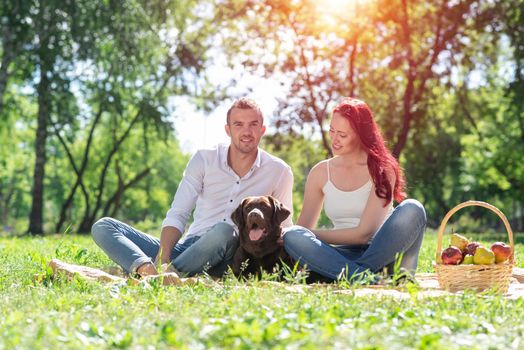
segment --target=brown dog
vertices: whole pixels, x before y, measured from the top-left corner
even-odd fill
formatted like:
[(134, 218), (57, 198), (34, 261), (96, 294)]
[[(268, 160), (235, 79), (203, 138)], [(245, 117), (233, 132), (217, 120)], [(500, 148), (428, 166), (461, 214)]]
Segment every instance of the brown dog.
[(277, 200), (271, 196), (256, 196), (245, 198), (234, 212), (231, 217), (233, 221), (238, 227), (240, 244), (234, 255), (232, 269), (235, 276), (245, 276), (252, 274), (260, 277), (262, 270), (271, 273), (276, 265), (281, 261), (287, 261), (289, 258), (283, 247), (282, 232), (281, 224), (290, 214), (290, 210)]

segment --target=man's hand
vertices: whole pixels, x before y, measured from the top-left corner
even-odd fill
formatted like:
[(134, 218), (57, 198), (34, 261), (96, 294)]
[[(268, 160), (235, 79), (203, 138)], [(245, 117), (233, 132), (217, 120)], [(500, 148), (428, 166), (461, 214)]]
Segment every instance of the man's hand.
[(142, 277), (153, 275), (158, 275), (158, 272), (154, 264), (153, 264), (149, 262), (139, 266), (136, 271), (136, 273)]
[(167, 226), (162, 229), (161, 233), (160, 242), (160, 249), (156, 261), (162, 264), (166, 264), (170, 263), (171, 255), (174, 246), (178, 242), (182, 235), (180, 231), (176, 227)]

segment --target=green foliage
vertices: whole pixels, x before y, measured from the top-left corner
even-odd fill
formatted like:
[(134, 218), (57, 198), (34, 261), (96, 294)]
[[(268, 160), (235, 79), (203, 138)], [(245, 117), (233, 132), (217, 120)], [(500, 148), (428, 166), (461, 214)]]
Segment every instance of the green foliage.
[[(31, 166), (34, 162), (34, 156), (32, 151), (31, 142), (34, 132), (31, 126), (26, 123), (29, 114), (34, 112), (34, 107), (22, 97), (17, 96), (18, 108), (15, 110), (10, 104), (3, 109), (8, 118), (4, 123), (0, 123), (0, 138), (2, 142), (0, 149), (0, 222), (5, 227), (16, 227), (18, 224), (16, 218), (25, 218), (29, 214), (30, 204), (30, 195), (29, 190), (31, 186)], [(15, 232), (21, 232), (24, 228), (18, 227), (21, 230)]]
[[(95, 219), (104, 215), (120, 215), (124, 218), (143, 220), (150, 217), (157, 221), (164, 215), (181, 176), (187, 157), (179, 149), (173, 134), (175, 126), (172, 119), (174, 106), (169, 99), (175, 95), (195, 96), (200, 93), (194, 79), (202, 79), (207, 58), (205, 54), (210, 43), (207, 39), (216, 30), (210, 17), (204, 14), (206, 2), (186, 1), (64, 2), (48, 1), (32, 1), (0, 8), (0, 31), (3, 35), (0, 44), (0, 134), (2, 141), (2, 159), (0, 191), (0, 213), (4, 225), (13, 225), (29, 215), (28, 211), (33, 203), (31, 214), (42, 211), (46, 232), (61, 232), (67, 223), (73, 223), (79, 231), (87, 231)], [(42, 204), (29, 194), (37, 189), (44, 193)], [(40, 162), (35, 165), (33, 151)], [(41, 186), (36, 178), (44, 178)]]
[[(368, 101), (394, 155), (399, 157), (408, 179), (408, 196), (418, 198), (426, 205), (430, 224), (434, 227), (451, 206), (468, 199), (479, 199), (498, 205), (511, 216), (516, 216), (520, 230), (523, 226), (522, 150), (524, 130), (522, 93), (524, 85), (523, 78), (522, 22), (523, 4), (521, 0), (501, 1), (468, 0), (435, 2), (405, 1), (347, 1), (336, 5), (315, 1), (288, 2), (268, 0), (256, 4), (226, 1), (228, 10), (236, 14), (235, 25), (243, 29), (238, 34), (235, 30), (224, 32), (225, 51), (231, 50), (231, 66), (240, 65), (245, 69), (280, 81), (289, 88), (287, 97), (280, 102), (275, 123), (279, 133), (306, 134), (313, 129), (320, 136), (325, 153), (329, 155), (329, 141), (324, 131), (330, 110), (341, 96), (354, 96)], [(464, 90), (469, 91), (469, 98), (464, 98)]]
[(460, 155), (462, 150), (461, 143), (461, 137), (464, 133), (464, 122), (460, 115), (454, 112), (453, 97), (446, 93), (446, 88), (435, 89), (435, 95), (439, 96), (437, 100), (429, 102), (427, 116), (413, 125), (413, 132), (410, 143), (401, 157), (401, 162), (404, 166), (408, 185), (407, 192), (409, 197), (415, 198), (424, 203), (426, 211), (429, 215), (429, 224), (433, 227), (437, 226), (451, 206), (469, 198), (463, 195), (464, 189), (458, 185), (462, 171), (468, 171), (461, 168)]
[[(436, 226), (447, 210), (459, 202), (470, 199), (484, 200), (498, 206), (519, 230), (524, 229), (524, 99), (523, 0), (402, 1), (350, 1), (333, 6), (317, 1), (150, 1), (34, 1), (5, 2), (0, 10), (0, 223), (22, 234), (32, 208), (35, 172), (43, 178), (43, 215), (45, 232), (61, 232), (71, 223), (76, 231), (86, 232), (97, 217), (114, 214), (127, 221), (145, 222), (149, 227), (160, 221), (170, 203), (187, 160), (172, 135), (177, 126), (172, 117), (177, 108), (172, 97), (185, 97), (201, 110), (209, 111), (221, 101), (238, 93), (223, 89), (231, 81), (212, 83), (207, 68), (225, 64), (236, 70), (272, 79), (288, 89), (271, 121), (275, 134), (265, 138), (264, 147), (290, 163), (295, 174), (294, 215), (299, 215), (305, 180), (311, 166), (331, 154), (325, 129), (331, 107), (342, 96), (351, 95), (367, 100), (390, 146), (407, 173), (408, 195), (424, 202), (431, 226)], [(497, 220), (483, 219), (474, 211), (471, 222), (481, 228), (498, 225)], [(37, 169), (34, 159), (45, 153), (45, 164)], [(40, 110), (49, 113), (37, 122)], [(320, 226), (330, 224), (322, 215)]]

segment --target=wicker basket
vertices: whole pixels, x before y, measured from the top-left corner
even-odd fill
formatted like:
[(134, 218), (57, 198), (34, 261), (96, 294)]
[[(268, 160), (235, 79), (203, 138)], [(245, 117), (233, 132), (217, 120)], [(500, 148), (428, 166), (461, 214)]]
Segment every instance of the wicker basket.
[(497, 214), (504, 223), (507, 232), (512, 253), (509, 259), (504, 263), (488, 265), (475, 265), (471, 264), (461, 265), (452, 265), (434, 264), (440, 286), (444, 289), (454, 292), (467, 289), (471, 290), (480, 291), (491, 289), (501, 293), (506, 293), (509, 287), (510, 280), (514, 263), (514, 249), (513, 234), (508, 221), (504, 214), (496, 207), (487, 203), (478, 201), (469, 201), (459, 204), (448, 212), (442, 221), (438, 231), (437, 248), (437, 256), (442, 251), (442, 239), (446, 225), (451, 216), (459, 210), (465, 207), (474, 206), (480, 206), (489, 209)]

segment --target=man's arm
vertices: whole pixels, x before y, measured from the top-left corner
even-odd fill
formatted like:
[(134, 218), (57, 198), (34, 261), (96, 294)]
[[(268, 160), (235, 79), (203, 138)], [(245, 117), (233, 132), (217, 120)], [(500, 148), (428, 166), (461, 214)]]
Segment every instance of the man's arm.
[(180, 233), (184, 232), (187, 221), (191, 213), (195, 206), (198, 196), (202, 191), (204, 175), (204, 160), (198, 151), (190, 160), (187, 165), (180, 183), (178, 187), (171, 205), (162, 224), (162, 229), (167, 226), (176, 227)]
[(202, 190), (204, 174), (204, 160), (198, 151), (188, 163), (181, 181), (174, 197), (171, 207), (168, 211), (162, 224), (162, 228), (160, 240), (160, 250), (156, 260), (164, 264), (169, 263), (172, 249), (182, 236), (189, 216), (194, 208), (197, 199)]
[[(166, 226), (162, 228), (160, 240), (160, 249), (156, 258), (154, 264), (150, 263), (146, 263), (138, 267), (136, 272), (141, 276), (158, 275), (160, 271), (160, 273), (166, 272), (163, 267), (167, 264), (169, 267), (171, 252), (173, 248), (180, 238), (181, 238), (182, 234), (177, 228), (170, 226)], [(156, 270), (159, 262), (162, 267), (161, 271)]]
[(166, 226), (162, 228), (160, 239), (160, 249), (156, 260), (162, 264), (166, 264), (170, 263), (170, 258), (172, 250), (175, 245), (179, 240), (181, 238), (182, 234), (179, 229), (171, 226)]

